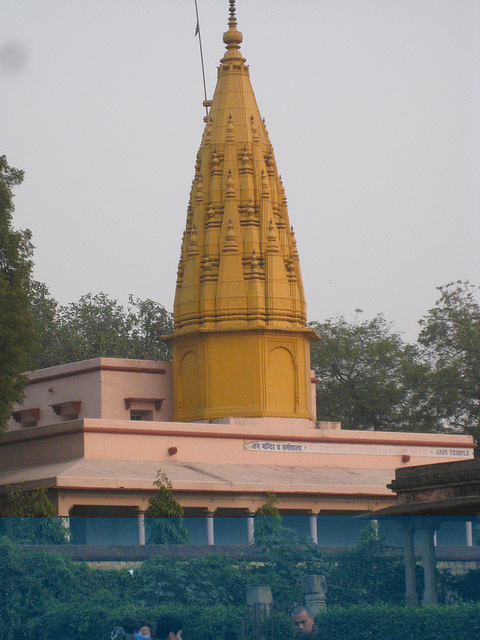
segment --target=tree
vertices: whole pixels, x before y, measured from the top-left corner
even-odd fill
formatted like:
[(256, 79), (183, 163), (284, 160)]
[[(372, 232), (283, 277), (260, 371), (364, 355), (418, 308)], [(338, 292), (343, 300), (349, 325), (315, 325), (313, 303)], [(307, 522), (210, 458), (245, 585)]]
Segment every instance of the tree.
[(317, 387), (317, 414), (319, 420), (340, 421), (345, 429), (384, 430), (394, 431), (431, 430), (437, 426), (425, 406), (424, 393), (430, 367), (420, 359), (416, 346), (405, 343), (381, 314), (370, 320), (359, 321), (361, 311), (357, 309), (357, 314), (352, 322), (348, 322), (343, 316), (312, 325), (320, 336), (320, 340), (312, 346), (312, 365), (319, 380)]
[(363, 605), (384, 602), (399, 604), (403, 603), (405, 596), (405, 585), (404, 566), (399, 558), (388, 556), (385, 541), (379, 537), (377, 527), (368, 524), (363, 530), (358, 545), (343, 552), (336, 560), (330, 570), (327, 578), (329, 590), (329, 603), (345, 606), (356, 604)]
[(150, 544), (188, 544), (188, 533), (186, 530), (182, 519), (184, 514), (183, 509), (173, 496), (173, 486), (171, 482), (165, 474), (159, 470), (154, 484), (157, 489), (153, 495), (149, 499), (149, 505), (145, 513), (145, 527), (148, 535), (147, 542)]
[(104, 293), (94, 294), (90, 293), (81, 297), (79, 301), (63, 306), (56, 302), (42, 283), (34, 283), (32, 294), (32, 307), (36, 323), (36, 330), (40, 346), (35, 363), (37, 369), (97, 357), (113, 357), (164, 360), (169, 360), (171, 356), (170, 348), (161, 340), (161, 336), (173, 332), (173, 316), (160, 304), (149, 299), (143, 300), (130, 296), (127, 309)]
[(297, 534), (291, 529), (283, 525), (282, 519), (278, 507), (279, 501), (275, 494), (271, 493), (267, 493), (267, 502), (256, 510), (255, 514), (254, 533), (254, 545), (279, 546), (297, 545), (299, 541)]
[(54, 300), (45, 284), (33, 280), (30, 295), (30, 300), (35, 326), (35, 330), (38, 347), (34, 357), (34, 368), (39, 369), (59, 364), (58, 360), (60, 328), (58, 313), (59, 306), (56, 300)]
[(284, 528), (282, 524), (282, 519), (278, 507), (278, 498), (272, 493), (267, 493), (267, 502), (256, 510), (255, 514), (254, 535), (254, 541), (255, 545), (260, 545), (267, 544), (273, 540), (276, 543), (281, 536)]
[(129, 302), (130, 311), (133, 320), (132, 337), (134, 344), (135, 357), (144, 359), (163, 360), (171, 360), (171, 349), (166, 343), (162, 341), (162, 336), (173, 333), (173, 314), (165, 309), (161, 304), (150, 299), (142, 300), (129, 295)]
[(78, 302), (73, 302), (64, 307), (59, 306), (57, 310), (57, 351), (55, 364), (78, 361), (100, 356), (129, 358), (131, 354), (129, 341), (132, 328), (132, 318), (117, 301), (109, 298), (107, 294), (101, 293), (94, 295), (90, 293), (82, 296)]
[(0, 156), (0, 433), (5, 430), (12, 411), (13, 404), (22, 400), (27, 378), (20, 374), (30, 368), (32, 352), (35, 346), (35, 336), (33, 320), (30, 308), (29, 297), (31, 279), (33, 247), (29, 230), (17, 231), (12, 228), (12, 214), (14, 210), (12, 189), (22, 183), (24, 175), (23, 171), (10, 167), (5, 156)]
[(29, 544), (67, 544), (69, 540), (68, 532), (63, 523), (63, 519), (54, 517), (54, 506), (48, 497), (46, 488), (40, 487), (32, 491), (26, 491), (19, 488), (12, 488), (7, 497), (7, 506), (4, 515), (8, 516), (4, 524), (6, 536), (18, 543)]
[(447, 430), (455, 432), (473, 434), (478, 441), (480, 434), (480, 313), (479, 288), (465, 281), (456, 281), (438, 288), (440, 296), (435, 305), (420, 322), (422, 328), (418, 340), (423, 350), (423, 356), (431, 365), (429, 405), (431, 411)]

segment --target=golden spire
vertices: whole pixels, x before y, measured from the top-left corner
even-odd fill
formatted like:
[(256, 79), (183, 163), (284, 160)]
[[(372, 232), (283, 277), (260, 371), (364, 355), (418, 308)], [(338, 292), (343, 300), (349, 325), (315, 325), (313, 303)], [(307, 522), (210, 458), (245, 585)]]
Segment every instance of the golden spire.
[[(235, 340), (258, 342), (258, 331), (289, 333), (289, 341), (295, 334), (307, 347), (297, 345), (291, 356), (275, 353), (284, 364), (291, 359), (294, 370), (298, 368), (298, 351), (308, 351), (308, 343), (314, 338), (313, 332), (306, 328), (306, 308), (296, 244), (290, 225), (285, 195), (266, 126), (260, 114), (249, 78), (249, 69), (240, 51), (243, 35), (238, 31), (234, 0), (230, 0), (228, 29), (222, 36), (227, 49), (220, 62), (216, 86), (195, 166), (195, 174), (189, 201), (185, 234), (180, 256), (174, 310), (175, 330), (173, 340), (174, 360), (180, 356), (180, 344), (196, 353), (197, 367), (202, 367), (203, 332), (209, 331), (209, 340), (220, 340), (230, 330), (230, 351)], [(188, 411), (180, 398), (186, 389), (177, 393), (176, 419), (196, 419), (222, 415), (307, 415), (308, 400), (299, 401), (305, 394), (291, 378), (297, 388), (289, 395), (290, 409), (269, 407), (266, 397), (261, 408), (252, 408), (252, 398), (244, 402), (230, 398), (227, 408), (209, 407), (207, 389), (196, 401), (189, 396)], [(222, 368), (218, 363), (204, 361), (211, 381)], [(261, 363), (262, 358), (270, 358), (266, 352), (253, 359), (261, 369), (269, 366)], [(183, 387), (190, 373), (180, 375), (175, 383)], [(243, 344), (237, 348), (244, 352), (249, 349)], [(220, 373), (223, 383), (225, 388), (225, 373)], [(302, 353), (302, 365), (308, 366)], [(268, 379), (260, 383), (268, 388)]]
[[(260, 268), (265, 270), (265, 276), (272, 314), (265, 317), (265, 326), (274, 326), (280, 321), (282, 326), (306, 327), (306, 311), (303, 291), (295, 296), (290, 306), (285, 298), (285, 292), (292, 282), (301, 283), (299, 261), (290, 261), (295, 252), (294, 239), (291, 233), (283, 185), (279, 176), (267, 129), (258, 108), (249, 77), (249, 70), (239, 50), (243, 38), (237, 27), (235, 2), (230, 0), (228, 29), (223, 35), (226, 51), (218, 70), (218, 80), (195, 167), (195, 176), (189, 206), (189, 219), (186, 230), (186, 238), (180, 259), (181, 266), (186, 265), (190, 250), (192, 224), (197, 228), (197, 249), (201, 264), (208, 253), (212, 277), (219, 274), (219, 265), (230, 219), (238, 243), (243, 265), (243, 279), (248, 279), (251, 270), (250, 261), (254, 249)], [(181, 305), (175, 304), (175, 333), (197, 330), (202, 324), (201, 307), (197, 304), (201, 297), (200, 272), (196, 270), (198, 283), (186, 282), (184, 274), (176, 295), (183, 300)], [(272, 222), (282, 262), (276, 259), (274, 268), (268, 269), (267, 253)], [(277, 293), (280, 299), (281, 321), (274, 301)], [(235, 311), (230, 320), (238, 325), (239, 315)], [(190, 304), (185, 298), (184, 286), (189, 288)], [(195, 322), (192, 316), (195, 307), (200, 313)], [(222, 325), (229, 321), (223, 311)], [(220, 227), (219, 233), (215, 232), (217, 223)]]

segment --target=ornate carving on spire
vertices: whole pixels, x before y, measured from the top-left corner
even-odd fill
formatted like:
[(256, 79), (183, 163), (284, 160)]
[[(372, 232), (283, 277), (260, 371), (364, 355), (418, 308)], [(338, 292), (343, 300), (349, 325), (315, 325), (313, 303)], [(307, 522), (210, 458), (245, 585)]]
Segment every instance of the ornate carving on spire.
[(232, 116), (230, 113), (227, 126), (227, 136), (226, 138), (227, 142), (234, 142), (234, 128)]
[(223, 251), (225, 253), (238, 252), (238, 248), (239, 249), (233, 225), (231, 220), (229, 220)]
[(252, 134), (254, 142), (259, 142), (258, 130), (256, 125), (255, 122), (254, 116), (252, 115), (250, 119), (251, 123), (251, 126)]
[(203, 178), (201, 174), (199, 174), (197, 182), (196, 196), (195, 201), (196, 199), (196, 203), (203, 203)]
[(267, 238), (267, 252), (274, 252), (278, 254), (279, 250), (276, 231), (275, 232), (275, 227), (272, 218), (269, 223)]
[(196, 230), (195, 225), (193, 225), (191, 234), (190, 239), (189, 249), (188, 252), (188, 257), (196, 256), (199, 253), (197, 243), (197, 234)]

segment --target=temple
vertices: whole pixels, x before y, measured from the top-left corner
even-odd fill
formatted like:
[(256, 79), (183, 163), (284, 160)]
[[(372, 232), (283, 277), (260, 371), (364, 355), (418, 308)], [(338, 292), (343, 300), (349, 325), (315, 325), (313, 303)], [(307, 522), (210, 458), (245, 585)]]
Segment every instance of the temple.
[[(318, 338), (307, 325), (306, 305), (296, 241), (290, 224), (284, 187), (280, 178), (269, 136), (255, 99), (247, 67), (240, 51), (242, 35), (238, 30), (233, 0), (224, 39), (226, 51), (219, 65), (217, 86), (211, 101), (196, 163), (178, 269), (174, 308), (174, 334), (165, 338), (172, 344), (173, 362), (162, 362), (100, 358), (30, 372), (24, 403), (16, 406), (5, 436), (0, 441), (0, 494), (5, 495), (10, 487), (46, 487), (59, 515), (70, 519), (74, 543), (145, 543), (143, 518), (159, 469), (168, 476), (185, 515), (192, 542), (242, 544), (252, 541), (255, 512), (273, 492), (278, 498), (280, 511), (302, 533), (320, 543), (353, 541), (328, 527), (331, 515), (351, 515), (395, 506), (396, 497), (389, 485), (400, 467), (473, 458), (474, 443), (470, 436), (348, 431), (339, 424), (316, 421), (315, 375), (310, 368), (310, 343)], [(125, 518), (121, 527), (111, 522), (111, 517)]]

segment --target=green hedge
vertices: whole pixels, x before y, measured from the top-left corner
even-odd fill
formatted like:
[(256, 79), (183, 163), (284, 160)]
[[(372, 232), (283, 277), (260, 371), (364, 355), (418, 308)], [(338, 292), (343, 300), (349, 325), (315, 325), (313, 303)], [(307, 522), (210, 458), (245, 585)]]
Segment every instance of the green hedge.
[[(264, 562), (235, 561), (219, 555), (183, 561), (157, 558), (146, 562), (132, 574), (127, 570), (100, 570), (55, 554), (40, 553), (20, 548), (8, 541), (0, 541), (0, 640), (53, 640), (57, 638), (68, 640), (107, 640), (111, 629), (125, 616), (142, 617), (155, 621), (164, 611), (183, 617), (185, 640), (241, 640), (241, 622), (246, 614), (245, 595), (248, 586), (270, 585), (279, 610), (271, 619), (273, 631), (267, 640), (291, 640), (288, 608), (302, 599), (298, 581), (304, 574), (325, 573), (329, 584), (328, 611), (316, 618), (321, 637), (330, 640), (463, 640), (480, 638), (480, 603), (462, 603), (449, 606), (409, 608), (397, 604), (403, 588), (397, 560), (384, 557), (382, 549), (374, 538), (367, 537), (355, 551), (350, 551), (334, 561), (327, 562), (315, 548), (274, 548), (267, 550)], [(462, 587), (465, 599), (473, 596), (478, 584), (478, 571), (464, 577), (450, 577), (447, 584), (450, 602), (459, 601)]]
[[(163, 612), (178, 615), (184, 622), (183, 636), (188, 640), (241, 640), (241, 620), (245, 614), (245, 607), (222, 605), (206, 607), (200, 606), (171, 605), (158, 606), (147, 610), (137, 606), (118, 606), (114, 609), (97, 605), (84, 605), (76, 607), (62, 603), (29, 622), (25, 627), (26, 635), (15, 634), (15, 638), (34, 638), (38, 640), (50, 640), (61, 637), (70, 640), (81, 640), (88, 639), (108, 640), (111, 630), (122, 617), (129, 615), (149, 618), (155, 622)], [(480, 637), (480, 604), (462, 604), (451, 606), (433, 606), (414, 608), (383, 605), (332, 609), (315, 617), (321, 638), (333, 640), (472, 640)], [(284, 616), (276, 628), (271, 640), (290, 640), (292, 634)]]
[(472, 640), (480, 637), (480, 604), (464, 604), (448, 606), (434, 605), (422, 607), (399, 607), (384, 605), (332, 609), (315, 619), (321, 636), (330, 640)]
[[(60, 638), (67, 640), (109, 640), (111, 631), (125, 615), (149, 620), (155, 623), (160, 615), (169, 613), (180, 617), (184, 623), (183, 636), (188, 640), (241, 640), (241, 620), (245, 610), (244, 607), (220, 605), (207, 607), (200, 606), (194, 607), (172, 604), (145, 609), (141, 606), (134, 606), (130, 603), (113, 609), (97, 604), (76, 606), (61, 604), (54, 606), (47, 612), (29, 621), (24, 628), (25, 636), (15, 633), (15, 640), (19, 638), (35, 638), (35, 640), (49, 640)], [(2, 640), (8, 636), (1, 636)]]

